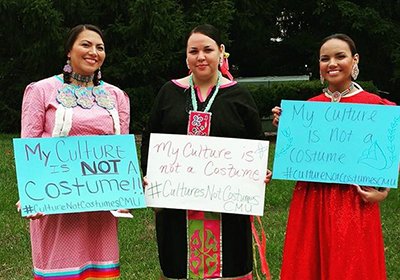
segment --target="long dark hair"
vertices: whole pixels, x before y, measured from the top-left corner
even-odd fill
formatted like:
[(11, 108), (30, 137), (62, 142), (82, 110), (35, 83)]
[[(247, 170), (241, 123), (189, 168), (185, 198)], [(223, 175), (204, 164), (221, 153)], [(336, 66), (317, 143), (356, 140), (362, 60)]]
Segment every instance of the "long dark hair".
[[(81, 24), (74, 27), (68, 32), (67, 39), (64, 48), (66, 57), (71, 50), (79, 34), (85, 30), (89, 30), (95, 32), (100, 36), (104, 43), (104, 36), (100, 28), (94, 25), (90, 24)], [(99, 69), (97, 69), (94, 73), (93, 83), (96, 87), (100, 82), (97, 76), (98, 76)], [(64, 71), (63, 70), (64, 83), (70, 83), (71, 74)]]

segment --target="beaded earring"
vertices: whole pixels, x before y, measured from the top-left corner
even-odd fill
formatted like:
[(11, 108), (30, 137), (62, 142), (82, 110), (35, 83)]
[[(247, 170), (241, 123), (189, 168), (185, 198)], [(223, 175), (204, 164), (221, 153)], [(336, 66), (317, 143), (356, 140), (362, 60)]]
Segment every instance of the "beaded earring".
[(228, 78), (229, 80), (233, 81), (233, 77), (231, 73), (229, 71), (229, 65), (228, 58), (230, 54), (226, 52), (224, 52), (222, 57), (220, 57), (219, 66), (220, 70), (224, 76)]
[(320, 72), (320, 81), (323, 86), (325, 80), (324, 79), (324, 78)]
[(98, 80), (101, 80), (102, 76), (100, 67), (98, 70), (97, 77)]
[(63, 72), (68, 73), (66, 74), (71, 74), (73, 70), (70, 64), (70, 59), (67, 59), (66, 63), (63, 68)]
[(359, 70), (357, 62), (355, 65), (354, 63), (352, 70), (351, 75), (354, 81), (355, 80), (356, 80), (359, 74)]

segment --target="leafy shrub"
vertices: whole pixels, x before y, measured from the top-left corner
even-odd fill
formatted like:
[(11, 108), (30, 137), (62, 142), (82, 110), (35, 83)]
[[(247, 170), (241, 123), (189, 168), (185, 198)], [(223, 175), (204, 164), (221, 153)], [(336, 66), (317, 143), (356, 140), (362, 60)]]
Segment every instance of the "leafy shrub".
[(18, 133), (20, 130), (20, 112), (9, 107), (2, 101), (0, 101), (0, 132), (1, 134), (6, 133)]
[(126, 92), (130, 98), (131, 117), (130, 128), (130, 133), (134, 133), (136, 134), (141, 133), (146, 124), (148, 120), (150, 111), (152, 107), (157, 91), (150, 86), (144, 86), (146, 87), (129, 88), (125, 89), (125, 93)]
[[(322, 91), (322, 86), (318, 81), (298, 81), (294, 82), (276, 82), (266, 85), (259, 84), (257, 85), (245, 85), (252, 95), (258, 107), (261, 117), (265, 118), (270, 116), (271, 110), (274, 106), (279, 106), (282, 99), (293, 100), (306, 100)], [(136, 134), (141, 133), (147, 122), (151, 108), (158, 90), (149, 85), (149, 86), (130, 88), (126, 88), (125, 91), (130, 97), (131, 112), (131, 121), (130, 132)], [(20, 111), (11, 108), (0, 100), (0, 133), (18, 133), (20, 130)], [(366, 91), (378, 93), (378, 90), (372, 82), (358, 82)]]
[[(312, 81), (304, 81), (282, 82), (273, 82), (265, 85), (261, 84), (252, 85), (250, 84), (243, 84), (251, 93), (258, 107), (261, 117), (269, 117), (271, 113), (271, 109), (275, 106), (279, 106), (282, 99), (291, 100), (306, 100), (322, 92), (323, 87), (319, 81), (316, 80)], [(361, 85), (364, 90), (371, 92), (378, 93), (377, 87), (370, 81), (364, 82), (356, 82)]]

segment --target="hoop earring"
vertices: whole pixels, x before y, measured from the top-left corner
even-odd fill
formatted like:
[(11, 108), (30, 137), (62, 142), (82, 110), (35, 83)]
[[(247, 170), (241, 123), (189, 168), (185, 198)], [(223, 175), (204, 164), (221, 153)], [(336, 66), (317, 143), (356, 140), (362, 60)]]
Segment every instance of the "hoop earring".
[(353, 80), (356, 80), (359, 74), (359, 70), (357, 62), (355, 65), (354, 63), (351, 73), (351, 77), (352, 75)]

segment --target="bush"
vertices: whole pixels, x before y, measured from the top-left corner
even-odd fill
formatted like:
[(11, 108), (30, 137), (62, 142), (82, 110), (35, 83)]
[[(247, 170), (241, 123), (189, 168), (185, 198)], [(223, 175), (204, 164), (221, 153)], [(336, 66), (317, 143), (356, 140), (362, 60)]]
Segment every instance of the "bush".
[(9, 133), (18, 133), (20, 130), (21, 125), (20, 124), (20, 112), (9, 107), (2, 101), (0, 101), (0, 134)]
[[(271, 113), (271, 109), (275, 106), (279, 106), (282, 99), (291, 100), (306, 100), (322, 92), (323, 87), (319, 81), (315, 80), (311, 81), (304, 81), (282, 82), (274, 82), (264, 85), (260, 84), (254, 85), (244, 85), (251, 93), (258, 107), (261, 117), (269, 117)], [(375, 93), (379, 93), (377, 87), (372, 82), (369, 81), (365, 82), (356, 82), (362, 86), (364, 90)]]
[(140, 134), (147, 123), (149, 116), (157, 91), (150, 86), (145, 87), (129, 88), (125, 89), (125, 92), (129, 95), (130, 101), (131, 116), (130, 127), (130, 133)]
[[(295, 82), (274, 82), (268, 85), (245, 85), (249, 90), (253, 97), (257, 105), (262, 118), (269, 117), (273, 107), (279, 105), (282, 99), (293, 100), (306, 100), (322, 91), (322, 85), (317, 81), (297, 81)], [(130, 132), (136, 134), (141, 133), (147, 122), (156, 94), (158, 90), (149, 85), (144, 87), (128, 88), (125, 89), (130, 98), (131, 110), (131, 119)], [(12, 109), (0, 100), (0, 133), (18, 133), (20, 130), (20, 111)], [(378, 93), (378, 90), (372, 82), (358, 82), (364, 89), (370, 92)]]

